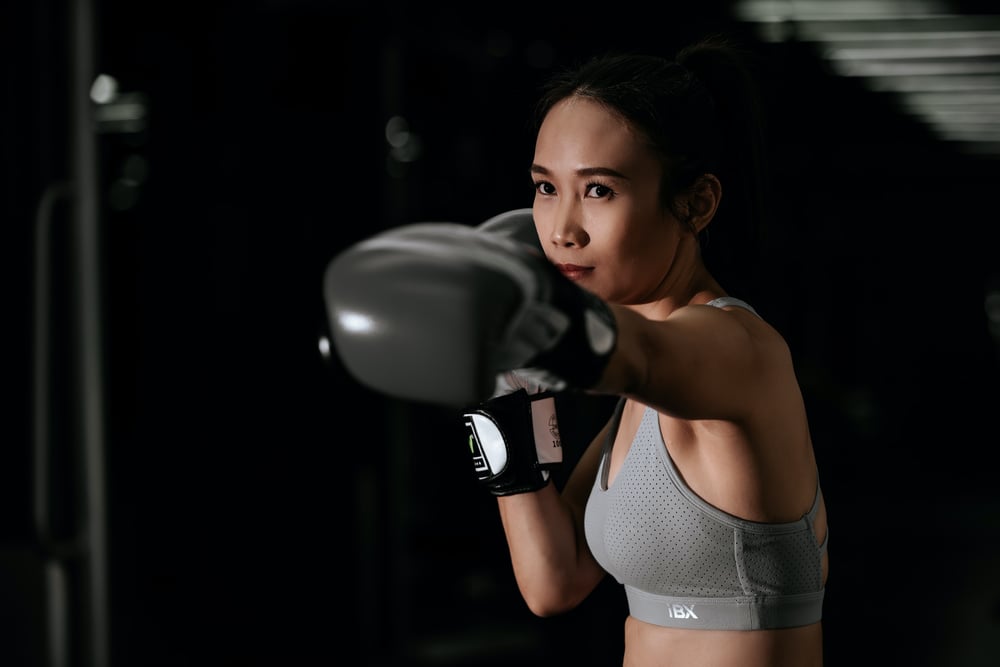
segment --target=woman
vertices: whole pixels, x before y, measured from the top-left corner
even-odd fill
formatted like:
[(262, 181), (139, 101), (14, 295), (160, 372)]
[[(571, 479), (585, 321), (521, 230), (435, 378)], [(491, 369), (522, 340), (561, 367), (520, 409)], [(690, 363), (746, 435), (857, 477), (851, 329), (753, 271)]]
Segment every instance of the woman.
[[(496, 494), (518, 586), (530, 610), (542, 617), (577, 607), (608, 572), (624, 585), (630, 608), (625, 624), (625, 666), (702, 665), (743, 667), (822, 664), (821, 611), (828, 566), (826, 514), (804, 405), (786, 340), (746, 303), (731, 297), (703, 260), (700, 240), (731, 192), (744, 195), (725, 204), (728, 225), (750, 224), (758, 210), (749, 194), (760, 194), (744, 175), (757, 173), (760, 130), (750, 82), (737, 50), (715, 38), (682, 49), (674, 61), (636, 55), (604, 56), (553, 79), (543, 97), (531, 174), (536, 186), (532, 214), (544, 254), (570, 281), (606, 301), (617, 325), (617, 342), (593, 391), (622, 396), (613, 417), (581, 457), (561, 492), (547, 479), (529, 491)], [(516, 372), (506, 375), (509, 385), (530, 387), (534, 379)]]
[[(543, 95), (531, 173), (536, 188), (531, 215), (522, 217), (543, 250), (500, 236), (500, 226), (424, 224), (393, 229), (348, 249), (330, 264), (324, 276), (328, 314), (338, 349), (352, 375), (371, 387), (403, 398), (453, 405), (473, 403), (464, 416), (478, 477), (496, 497), (517, 583), (529, 609), (544, 617), (577, 607), (608, 573), (624, 586), (629, 613), (624, 625), (625, 666), (785, 667), (821, 665), (827, 522), (807, 416), (788, 346), (778, 331), (725, 287), (701, 251), (710, 224), (752, 225), (759, 215), (760, 125), (754, 91), (738, 51), (714, 38), (687, 47), (672, 60), (631, 54), (598, 58), (553, 79)], [(561, 457), (554, 392), (572, 399), (576, 390), (619, 397), (612, 417), (559, 485), (549, 475)]]

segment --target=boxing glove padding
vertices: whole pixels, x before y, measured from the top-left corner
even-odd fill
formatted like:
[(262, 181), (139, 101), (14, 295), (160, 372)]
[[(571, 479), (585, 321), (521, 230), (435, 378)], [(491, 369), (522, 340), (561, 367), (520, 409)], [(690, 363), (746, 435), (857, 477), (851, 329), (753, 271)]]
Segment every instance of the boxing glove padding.
[(541, 245), (533, 218), (532, 208), (523, 208), (508, 211), (494, 216), (478, 225), (478, 230), (510, 238), (521, 242), (540, 251)]
[(528, 394), (524, 389), (495, 397), (463, 413), (469, 448), (478, 480), (496, 497), (529, 492), (543, 488), (549, 481), (551, 468), (562, 463), (563, 455), (555, 408), (555, 396), (550, 393)]
[(394, 397), (461, 407), (476, 404), (492, 394), (497, 373), (509, 369), (535, 369), (550, 388), (559, 389), (567, 385), (587, 389), (598, 381), (616, 342), (615, 322), (608, 306), (561, 275), (540, 251), (514, 239), (454, 223), (421, 223), (392, 229), (353, 245), (332, 260), (324, 273), (324, 294), (333, 342), (349, 372), (363, 384)]

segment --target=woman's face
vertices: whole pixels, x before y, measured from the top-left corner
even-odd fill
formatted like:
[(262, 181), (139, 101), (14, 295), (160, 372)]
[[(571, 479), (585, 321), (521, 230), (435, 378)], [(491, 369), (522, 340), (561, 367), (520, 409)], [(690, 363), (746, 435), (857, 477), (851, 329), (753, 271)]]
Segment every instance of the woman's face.
[(660, 205), (659, 188), (662, 167), (652, 151), (622, 118), (592, 100), (572, 96), (558, 103), (547, 114), (538, 132), (531, 171), (536, 190), (532, 213), (545, 254), (568, 278), (611, 303), (642, 304), (662, 296), (665, 280), (683, 232), (681, 224)]

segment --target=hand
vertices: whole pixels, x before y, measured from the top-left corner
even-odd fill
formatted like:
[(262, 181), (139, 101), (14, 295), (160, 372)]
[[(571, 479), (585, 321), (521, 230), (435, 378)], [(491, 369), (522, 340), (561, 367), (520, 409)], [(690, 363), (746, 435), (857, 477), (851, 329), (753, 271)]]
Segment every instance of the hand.
[(523, 387), (512, 391), (506, 391), (463, 413), (470, 451), (478, 479), (495, 496), (505, 496), (538, 490), (548, 484), (551, 469), (562, 464), (563, 452), (556, 414), (555, 396), (547, 392), (530, 395)]

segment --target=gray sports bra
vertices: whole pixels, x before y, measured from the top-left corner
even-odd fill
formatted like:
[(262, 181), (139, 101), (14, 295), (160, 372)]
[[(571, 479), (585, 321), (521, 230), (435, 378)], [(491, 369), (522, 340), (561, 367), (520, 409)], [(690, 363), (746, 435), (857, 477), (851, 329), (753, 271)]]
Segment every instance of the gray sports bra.
[[(759, 523), (733, 516), (704, 501), (685, 484), (671, 459), (660, 432), (657, 411), (647, 407), (635, 437), (612, 486), (608, 488), (608, 463), (624, 405), (624, 398), (617, 407), (585, 513), (585, 533), (588, 544), (597, 562), (625, 588), (631, 616), (661, 626), (702, 629), (749, 630), (802, 626), (821, 620), (823, 599), (822, 558), (828, 539), (818, 544), (812, 527), (822, 497), (818, 483), (812, 508), (800, 520), (786, 523)], [(732, 298), (710, 302), (714, 305), (746, 305)]]

